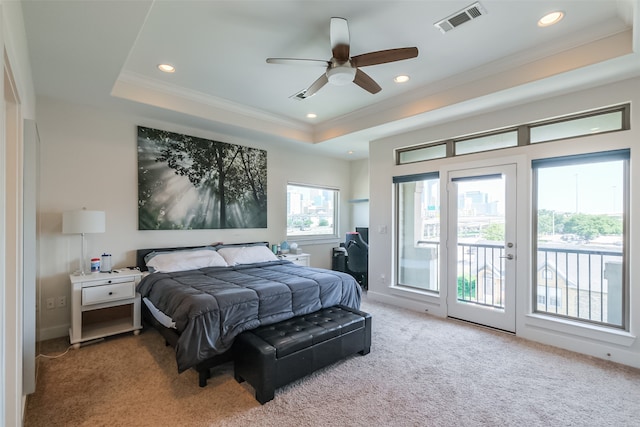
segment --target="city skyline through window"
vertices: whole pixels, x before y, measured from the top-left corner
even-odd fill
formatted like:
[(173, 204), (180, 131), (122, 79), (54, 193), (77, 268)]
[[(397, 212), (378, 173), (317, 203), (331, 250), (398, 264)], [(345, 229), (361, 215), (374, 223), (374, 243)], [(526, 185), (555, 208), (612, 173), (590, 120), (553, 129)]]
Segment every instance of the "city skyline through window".
[(287, 185), (287, 237), (306, 236), (336, 236), (337, 210), (337, 204), (339, 191), (334, 189), (291, 184)]

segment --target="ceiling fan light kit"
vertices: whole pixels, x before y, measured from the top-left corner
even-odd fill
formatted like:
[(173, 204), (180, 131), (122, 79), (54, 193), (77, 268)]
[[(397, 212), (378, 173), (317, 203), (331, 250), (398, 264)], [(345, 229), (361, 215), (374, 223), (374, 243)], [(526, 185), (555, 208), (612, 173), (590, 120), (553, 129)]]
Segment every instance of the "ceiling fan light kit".
[(322, 66), (326, 68), (324, 73), (306, 89), (290, 97), (299, 100), (309, 98), (328, 83), (338, 86), (343, 86), (352, 82), (372, 94), (377, 93), (382, 89), (374, 80), (359, 68), (362, 67), (381, 64), (414, 58), (418, 56), (418, 48), (412, 47), (391, 49), (367, 53), (350, 57), (350, 38), (347, 20), (343, 18), (333, 17), (330, 23), (330, 38), (333, 57), (327, 61), (312, 59), (280, 58), (267, 58), (266, 62), (272, 64)]
[(342, 65), (334, 67), (329, 68), (326, 73), (329, 83), (340, 86), (346, 85), (354, 81), (356, 73), (356, 69), (349, 65)]

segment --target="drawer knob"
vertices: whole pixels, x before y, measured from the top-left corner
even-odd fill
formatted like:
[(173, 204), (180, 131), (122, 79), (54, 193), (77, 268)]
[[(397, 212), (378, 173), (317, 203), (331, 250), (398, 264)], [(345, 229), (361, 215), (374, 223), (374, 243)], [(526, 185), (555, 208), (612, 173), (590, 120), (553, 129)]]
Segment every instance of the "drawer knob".
[(109, 295), (113, 295), (113, 292), (109, 292), (108, 296)]

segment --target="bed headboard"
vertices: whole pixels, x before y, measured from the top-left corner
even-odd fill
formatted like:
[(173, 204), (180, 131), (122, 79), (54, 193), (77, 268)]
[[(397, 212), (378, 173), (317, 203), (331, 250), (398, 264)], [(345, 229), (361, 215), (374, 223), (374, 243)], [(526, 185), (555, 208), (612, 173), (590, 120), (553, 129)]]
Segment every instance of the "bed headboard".
[(269, 247), (269, 242), (252, 242), (248, 243), (225, 244), (219, 243), (211, 245), (190, 246), (186, 247), (170, 247), (156, 248), (140, 249), (136, 250), (136, 266), (142, 271), (148, 271), (144, 258), (145, 256), (154, 251), (167, 252), (182, 250), (201, 248), (208, 246), (211, 247), (216, 247), (249, 246), (264, 245)]

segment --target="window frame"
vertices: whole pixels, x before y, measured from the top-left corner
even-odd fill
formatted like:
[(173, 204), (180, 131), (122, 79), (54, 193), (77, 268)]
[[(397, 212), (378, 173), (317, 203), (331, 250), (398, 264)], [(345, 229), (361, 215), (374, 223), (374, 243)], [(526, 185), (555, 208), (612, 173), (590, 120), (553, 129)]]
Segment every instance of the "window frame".
[[(573, 114), (556, 117), (477, 133), (405, 147), (395, 149), (395, 165), (402, 165), (430, 161), (439, 159), (471, 155), (484, 152), (511, 149), (523, 146), (534, 145), (569, 139), (581, 138), (615, 132), (630, 130), (630, 104), (626, 103)], [(574, 135), (531, 142), (531, 129), (543, 126), (605, 115), (615, 112), (621, 112), (621, 119), (620, 128), (616, 129), (593, 133), (578, 133)], [(485, 149), (461, 154), (457, 154), (455, 148), (457, 143), (506, 133), (517, 132), (517, 144), (513, 146)], [(437, 157), (419, 160), (401, 161), (401, 155), (411, 151), (417, 151), (441, 145), (446, 145), (446, 157)]]
[[(541, 317), (565, 319), (578, 324), (590, 324), (614, 330), (621, 330), (629, 332), (630, 322), (630, 285), (629, 262), (630, 241), (629, 236), (630, 201), (630, 149), (621, 149), (592, 153), (578, 154), (531, 160), (532, 177), (531, 208), (531, 233), (532, 248), (531, 261), (531, 313)], [(538, 176), (538, 169), (545, 167), (584, 164), (591, 164), (620, 159), (623, 163), (623, 180), (622, 185), (623, 197), (622, 208), (623, 212), (622, 224), (623, 228), (622, 237), (622, 290), (621, 325), (582, 318), (565, 314), (538, 310), (537, 306), (538, 290), (539, 285), (537, 281), (538, 263), (538, 187), (539, 183)], [(568, 304), (568, 296), (565, 297)]]
[[(517, 126), (503, 129), (475, 134), (460, 138), (456, 138), (452, 140), (454, 146), (453, 151), (455, 156), (469, 155), (483, 152), (507, 149), (516, 147), (520, 145), (519, 140), (519, 130)], [(459, 153), (458, 144), (462, 143), (489, 138), (495, 136), (511, 134), (512, 133), (516, 133), (516, 141), (515, 145), (511, 145), (509, 146), (475, 150), (476, 151), (468, 151), (463, 153)]]
[[(417, 145), (419, 146), (407, 147), (400, 149), (396, 150), (396, 164), (408, 164), (415, 163), (432, 160), (440, 159), (450, 157), (450, 153), (452, 149), (452, 144), (448, 141), (441, 141), (439, 142), (432, 143)], [(444, 146), (445, 150), (445, 155), (443, 156), (424, 158), (424, 159), (408, 161), (402, 161), (401, 157), (405, 153), (409, 152), (425, 150), (435, 149)]]
[[(595, 135), (600, 135), (608, 133), (622, 131), (630, 129), (630, 103), (616, 106), (609, 107), (583, 113), (572, 114), (541, 121), (531, 123), (526, 126), (529, 134), (529, 144), (534, 145), (549, 142), (559, 141)], [(530, 130), (534, 128), (561, 123), (564, 123), (587, 118), (610, 114), (610, 113), (621, 112), (621, 124), (620, 129), (616, 129), (592, 133), (585, 133), (562, 137), (558, 138), (548, 139), (532, 142), (530, 140)]]
[[(286, 197), (286, 217), (285, 221), (286, 233), (286, 241), (321, 241), (330, 239), (333, 240), (340, 238), (339, 232), (340, 228), (340, 205), (341, 197), (339, 188), (323, 185), (309, 184), (297, 182), (287, 182)], [(311, 190), (329, 191), (333, 193), (333, 229), (332, 233), (314, 234), (289, 234), (290, 198), (290, 187), (296, 187)]]
[[(408, 284), (401, 283), (400, 258), (401, 254), (400, 237), (402, 234), (400, 216), (401, 218), (400, 208), (401, 210), (400, 200), (401, 196), (400, 191), (400, 185), (413, 182), (417, 182), (431, 180), (438, 180), (438, 193), (440, 193), (441, 177), (438, 171), (399, 176), (394, 176), (392, 181), (394, 186), (394, 209), (396, 220), (394, 221), (396, 237), (398, 236), (394, 241), (394, 257), (395, 261), (394, 276), (394, 282), (396, 287), (437, 295), (441, 294), (441, 268), (440, 263), (442, 255), (440, 239), (441, 241), (441, 236), (438, 237), (438, 242), (436, 246), (436, 270), (435, 289)], [(441, 195), (439, 194), (438, 200), (439, 212), (441, 209)], [(415, 215), (416, 210), (416, 206), (413, 206)]]

